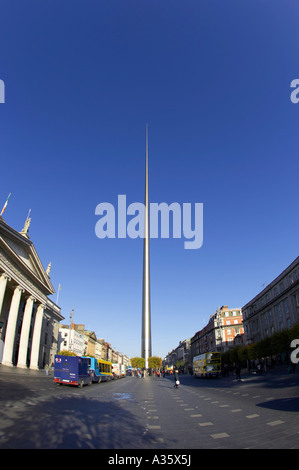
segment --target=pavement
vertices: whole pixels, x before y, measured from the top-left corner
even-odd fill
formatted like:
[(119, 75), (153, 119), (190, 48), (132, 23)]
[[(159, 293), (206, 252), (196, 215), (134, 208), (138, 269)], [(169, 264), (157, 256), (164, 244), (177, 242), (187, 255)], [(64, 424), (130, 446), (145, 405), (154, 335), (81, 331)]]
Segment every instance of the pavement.
[(52, 378), (46, 376), (45, 370), (33, 371), (0, 365), (1, 404), (0, 409), (0, 449), (99, 449), (156, 450), (177, 452), (177, 450), (221, 449), (298, 449), (299, 423), (298, 419), (299, 405), (298, 389), (299, 374), (288, 374), (286, 366), (278, 367), (259, 375), (243, 370), (241, 383), (233, 374), (221, 379), (196, 379), (188, 374), (180, 374), (181, 385), (175, 390), (173, 376), (165, 378), (147, 377), (143, 379), (129, 377), (107, 383), (96, 384), (79, 389), (75, 387), (57, 387)]
[[(0, 364), (0, 374), (13, 374), (34, 377), (34, 376), (39, 377), (47, 375), (45, 369), (33, 370), (28, 368), (26, 369), (21, 368), (14, 366), (6, 366), (2, 364)], [(53, 377), (53, 371), (49, 369), (48, 373), (49, 377), (51, 374)]]
[[(5, 374), (5, 373), (21, 375), (25, 375), (34, 377), (34, 376), (38, 377), (47, 375), (45, 369), (33, 370), (29, 368), (25, 369), (14, 366), (6, 366), (0, 363), (0, 374)], [(241, 378), (243, 379), (256, 376), (264, 376), (282, 374), (288, 374), (287, 365), (279, 365), (274, 368), (266, 370), (262, 374), (258, 374), (254, 371), (248, 372), (248, 369), (242, 369), (241, 374)], [(53, 376), (53, 370), (49, 370), (48, 373), (49, 376)], [(231, 372), (228, 378), (234, 378), (234, 374)]]

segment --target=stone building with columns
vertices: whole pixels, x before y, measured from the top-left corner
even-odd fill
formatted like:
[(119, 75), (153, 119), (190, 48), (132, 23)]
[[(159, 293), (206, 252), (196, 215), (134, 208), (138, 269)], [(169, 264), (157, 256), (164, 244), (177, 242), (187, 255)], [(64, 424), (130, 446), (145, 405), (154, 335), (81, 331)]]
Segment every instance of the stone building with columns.
[(270, 336), (285, 329), (289, 329), (295, 324), (299, 322), (299, 257), (297, 257), (290, 265), (259, 293), (242, 308), (245, 333), (245, 345), (261, 341)]
[(23, 230), (18, 232), (7, 224), (0, 215), (0, 362), (4, 365), (37, 370), (53, 363), (57, 348), (59, 324), (64, 318), (61, 314), (61, 309), (48, 297), (56, 293), (50, 281), (50, 263), (46, 271), (28, 234), (31, 219), (27, 218)]

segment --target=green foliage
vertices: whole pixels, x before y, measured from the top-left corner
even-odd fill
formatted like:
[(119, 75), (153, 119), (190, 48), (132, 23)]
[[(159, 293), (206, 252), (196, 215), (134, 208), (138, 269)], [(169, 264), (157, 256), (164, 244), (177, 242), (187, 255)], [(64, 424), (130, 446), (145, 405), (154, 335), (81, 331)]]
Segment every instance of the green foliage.
[(247, 346), (240, 346), (237, 350), (237, 352), (238, 360), (242, 363), (247, 361), (248, 357), (248, 351), (246, 347)]
[(149, 369), (150, 368), (157, 369), (161, 368), (162, 364), (162, 358), (155, 356), (151, 356), (153, 357), (149, 357), (148, 362)]
[(63, 350), (57, 353), (58, 355), (69, 356), (77, 356), (74, 352), (67, 350)]
[(259, 353), (257, 343), (253, 343), (245, 347), (248, 349), (248, 359), (251, 360), (257, 359), (259, 357)]
[(182, 360), (177, 360), (175, 364), (175, 366), (177, 369), (185, 367), (184, 366), (184, 361)]
[(133, 368), (144, 368), (145, 364), (145, 359), (140, 357), (133, 357), (135, 358), (131, 358), (131, 364)]
[[(162, 365), (162, 359), (159, 357), (153, 356), (148, 358), (148, 366), (151, 368), (156, 369), (161, 367)], [(145, 366), (145, 359), (140, 357), (133, 357), (135, 358), (131, 358), (131, 364), (133, 368), (138, 368), (143, 369)]]
[(283, 331), (275, 333), (271, 338), (272, 342), (272, 347), (273, 353), (271, 354), (278, 354), (289, 350), (291, 341), (290, 337), (290, 331), (288, 330), (283, 330)]
[(246, 346), (237, 346), (228, 350), (222, 354), (222, 363), (231, 364), (239, 362), (246, 363), (247, 359), (252, 360), (273, 356), (277, 354), (286, 353), (290, 352), (290, 345), (292, 340), (299, 338), (299, 323), (296, 323), (292, 328), (275, 333), (271, 336), (260, 341)]

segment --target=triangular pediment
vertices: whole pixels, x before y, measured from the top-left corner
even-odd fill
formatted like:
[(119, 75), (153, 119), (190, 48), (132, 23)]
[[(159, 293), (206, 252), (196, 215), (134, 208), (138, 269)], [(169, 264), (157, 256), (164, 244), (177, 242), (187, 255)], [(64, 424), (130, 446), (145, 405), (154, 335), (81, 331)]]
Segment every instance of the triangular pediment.
[(42, 284), (49, 294), (56, 293), (45, 270), (34, 246), (31, 240), (10, 227), (2, 220), (0, 220), (0, 241), (1, 247), (18, 265), (23, 272), (31, 277), (40, 284)]
[(89, 337), (95, 341), (97, 340), (97, 339), (96, 335), (94, 331), (86, 331), (85, 329), (85, 334), (89, 336)]

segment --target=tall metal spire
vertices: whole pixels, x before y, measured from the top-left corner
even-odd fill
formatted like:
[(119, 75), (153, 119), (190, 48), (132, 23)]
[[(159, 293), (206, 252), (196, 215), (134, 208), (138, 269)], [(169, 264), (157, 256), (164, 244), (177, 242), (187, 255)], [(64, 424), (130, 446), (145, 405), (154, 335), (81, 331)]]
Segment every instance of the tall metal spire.
[(141, 355), (145, 360), (145, 367), (148, 368), (148, 358), (152, 356), (151, 345), (151, 319), (150, 296), (150, 265), (149, 242), (149, 196), (148, 173), (148, 126), (146, 123), (146, 158), (145, 181), (145, 203), (144, 226), (144, 240), (143, 263), (143, 295), (142, 318), (142, 338)]

